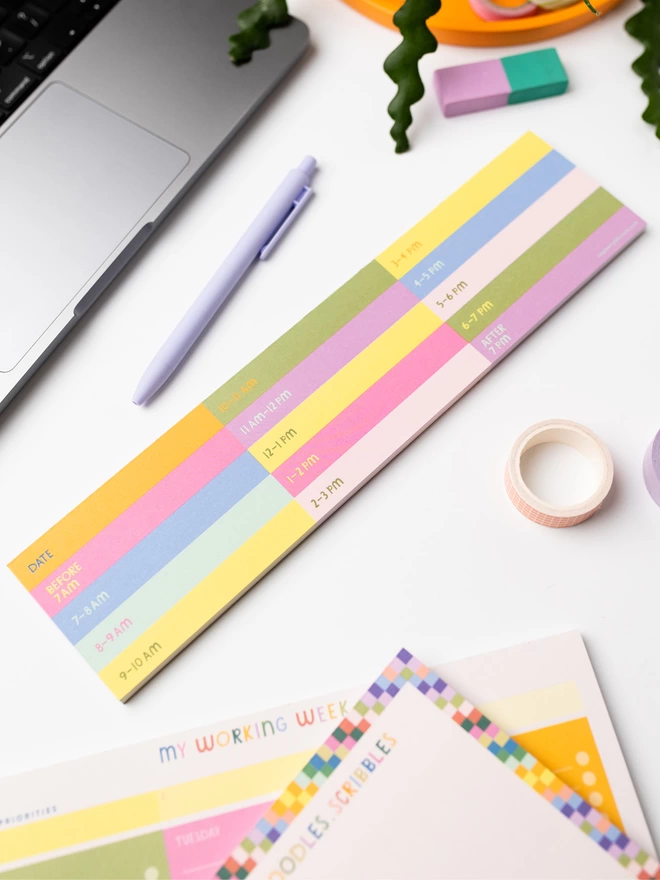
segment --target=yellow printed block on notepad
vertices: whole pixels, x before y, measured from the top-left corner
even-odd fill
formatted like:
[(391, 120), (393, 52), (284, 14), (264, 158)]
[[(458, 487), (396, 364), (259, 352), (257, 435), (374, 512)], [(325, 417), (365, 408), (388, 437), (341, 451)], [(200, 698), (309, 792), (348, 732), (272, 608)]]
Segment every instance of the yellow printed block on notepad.
[(3, 831), (0, 837), (1, 864), (94, 841), (100, 838), (130, 832), (137, 828), (154, 825), (161, 820), (157, 791), (90, 807), (86, 809), (52, 817)]
[(279, 561), (282, 556), (315, 526), (315, 521), (293, 500), (186, 595), (100, 672), (100, 677), (119, 699), (125, 699), (141, 684), (172, 658), (246, 591), (250, 586)]
[(161, 821), (167, 822), (184, 819), (198, 813), (233, 806), (254, 799), (259, 801), (276, 795), (310, 758), (314, 752), (305, 751), (278, 757), (271, 760), (248, 765), (180, 783), (160, 790), (159, 797)]
[(271, 473), (306, 443), (437, 329), (444, 323), (421, 302), (414, 307), (276, 425), (248, 450)]
[(251, 764), (185, 782), (162, 789), (160, 793), (160, 812), (162, 822), (169, 822), (176, 819), (182, 819), (207, 810), (216, 810), (221, 807), (229, 807), (252, 799), (261, 800), (267, 797), (274, 797), (311, 757), (314, 752), (297, 752), (292, 755), (286, 755), (256, 764)]
[(262, 800), (274, 797), (312, 756), (313, 751), (304, 751), (194, 779), (158, 790), (55, 816), (0, 832), (0, 865), (93, 842), (98, 842), (116, 835), (134, 834), (157, 826), (161, 823), (184, 819), (198, 813), (241, 804), (250, 799)]
[(451, 235), (541, 159), (551, 151), (551, 147), (532, 133), (528, 132), (449, 197), (377, 258), (378, 262), (397, 279), (401, 278)]

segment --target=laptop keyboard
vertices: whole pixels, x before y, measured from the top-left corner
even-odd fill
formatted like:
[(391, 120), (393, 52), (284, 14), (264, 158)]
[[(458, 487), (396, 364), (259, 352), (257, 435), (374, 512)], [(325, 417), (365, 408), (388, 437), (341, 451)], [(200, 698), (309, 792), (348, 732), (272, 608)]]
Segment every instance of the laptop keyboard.
[(51, 73), (64, 58), (91, 30), (119, 0), (37, 0), (33, 3), (22, 0), (0, 0), (0, 125), (19, 107), (22, 102), (45, 77)]

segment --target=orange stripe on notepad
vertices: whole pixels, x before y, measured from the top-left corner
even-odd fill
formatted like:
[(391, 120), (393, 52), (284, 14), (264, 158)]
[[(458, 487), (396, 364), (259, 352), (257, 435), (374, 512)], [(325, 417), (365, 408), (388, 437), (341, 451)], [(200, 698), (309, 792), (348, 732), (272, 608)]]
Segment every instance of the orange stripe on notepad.
[(10, 563), (9, 568), (28, 590), (32, 590), (46, 577), (152, 488), (221, 429), (223, 424), (201, 404), (157, 440)]

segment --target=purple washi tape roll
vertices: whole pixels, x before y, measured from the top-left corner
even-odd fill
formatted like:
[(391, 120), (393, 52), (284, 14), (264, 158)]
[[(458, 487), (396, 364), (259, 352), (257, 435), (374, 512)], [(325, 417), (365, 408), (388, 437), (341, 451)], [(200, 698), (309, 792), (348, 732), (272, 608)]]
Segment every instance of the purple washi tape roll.
[(643, 474), (645, 483), (648, 491), (655, 503), (660, 507), (660, 432), (658, 432), (646, 452), (643, 463)]

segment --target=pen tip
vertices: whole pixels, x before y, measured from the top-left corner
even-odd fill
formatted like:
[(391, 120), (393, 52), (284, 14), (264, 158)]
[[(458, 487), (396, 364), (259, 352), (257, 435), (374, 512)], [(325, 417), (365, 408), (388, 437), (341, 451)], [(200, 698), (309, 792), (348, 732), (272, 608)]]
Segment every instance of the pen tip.
[(160, 358), (156, 356), (147, 369), (141, 379), (133, 395), (132, 402), (139, 407), (148, 402), (165, 383), (175, 370)]
[(147, 371), (147, 375), (143, 376), (134, 392), (132, 399), (133, 404), (137, 406), (141, 406), (147, 402), (153, 392), (150, 384), (151, 375), (148, 375), (150, 371)]

